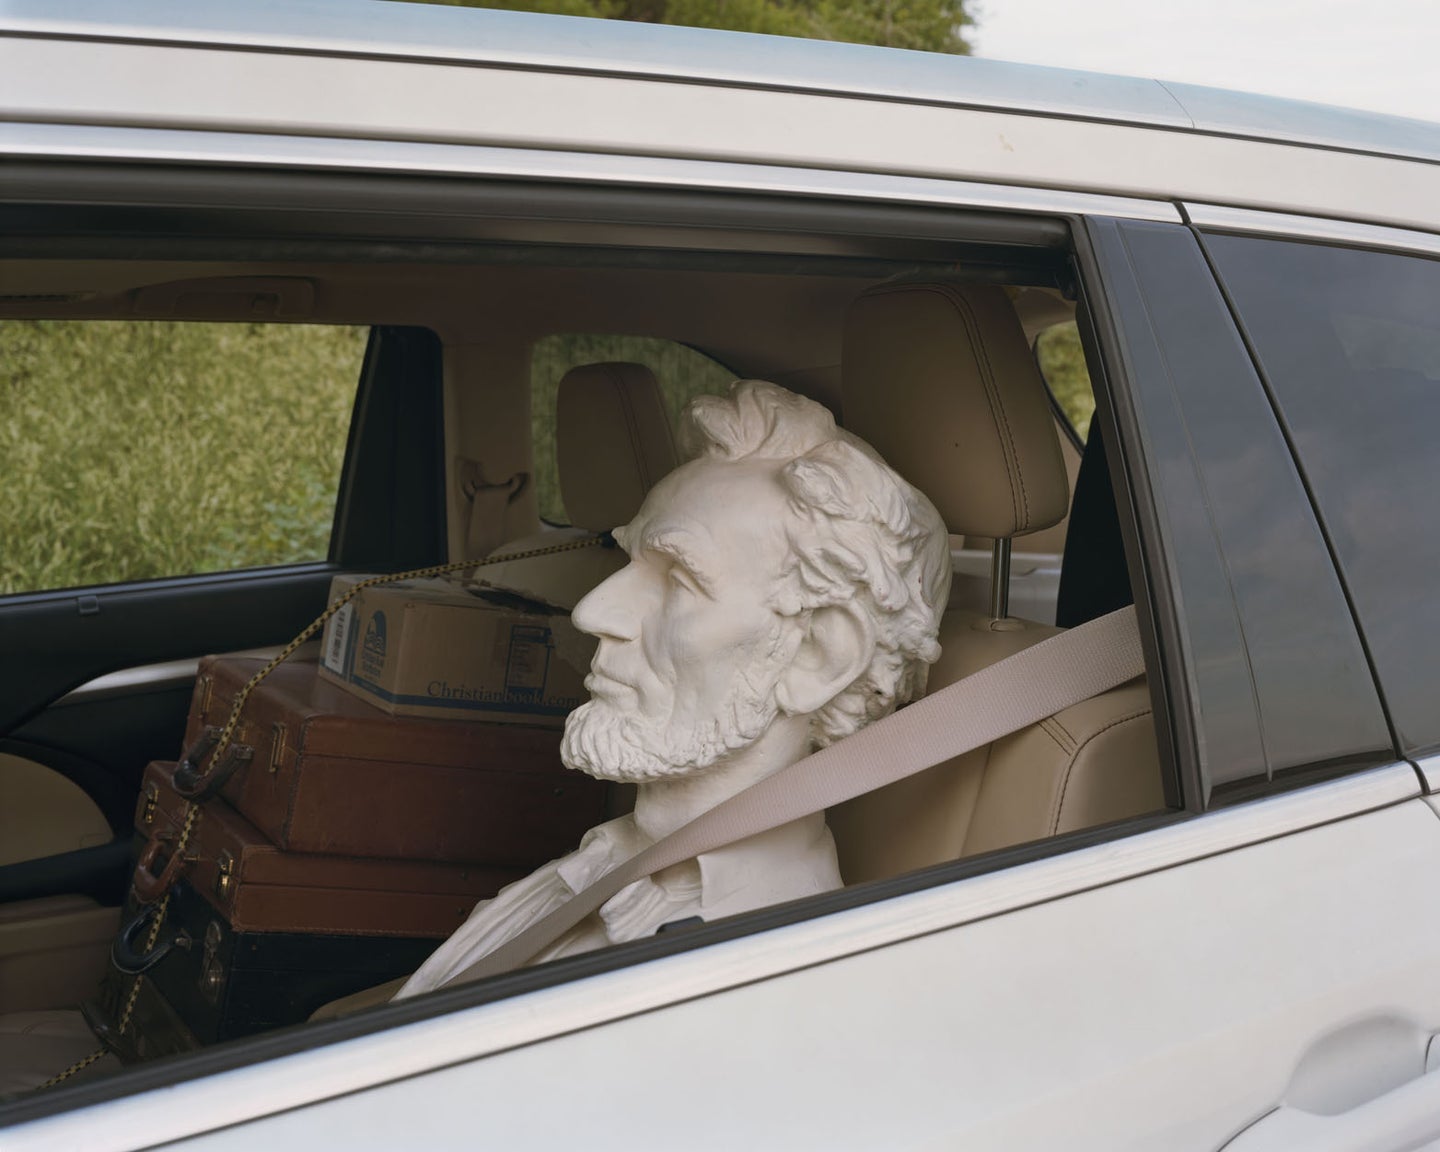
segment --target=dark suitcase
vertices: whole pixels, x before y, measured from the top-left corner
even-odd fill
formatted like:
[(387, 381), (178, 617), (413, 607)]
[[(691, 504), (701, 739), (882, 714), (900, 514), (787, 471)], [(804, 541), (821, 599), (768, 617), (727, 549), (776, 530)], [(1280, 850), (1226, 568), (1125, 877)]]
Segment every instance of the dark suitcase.
[[(410, 973), (464, 920), (475, 904), (525, 872), (503, 868), (292, 853), (278, 848), (219, 796), (206, 802), (181, 855), (174, 854), (190, 805), (172, 788), (173, 763), (155, 762), (146, 769), (136, 816), (141, 856), (115, 954), (116, 964), (102, 990), (97, 1020), (114, 1028), (137, 974), (141, 973), (132, 1023), (115, 1044), (125, 1059), (147, 1059), (304, 1021), (322, 1004)], [(153, 915), (164, 892), (170, 895), (155, 946), (146, 949)]]
[[(435, 938), (236, 931), (190, 883), (181, 881), (172, 892), (166, 918), (166, 931), (182, 933), (189, 946), (171, 947), (145, 976), (132, 1027), (127, 1031), (135, 1058), (146, 1059), (302, 1022), (325, 1003), (414, 972), (441, 941)], [(116, 975), (102, 992), (103, 1018), (114, 1021), (129, 987), (129, 979)]]
[[(515, 865), (528, 869), (572, 850), (586, 830), (605, 819), (605, 785), (561, 765), (558, 729), (467, 721), (393, 717), (320, 678), (315, 662), (283, 663), (251, 693), (228, 754), (249, 757), (224, 786), (222, 796), (278, 846), (291, 851), (355, 856)], [(186, 732), (186, 748), (193, 748), (205, 730), (224, 726), (238, 691), (264, 664), (256, 658), (212, 657), (201, 663)]]
[(143, 899), (157, 899), (171, 880), (184, 880), (237, 931), (379, 936), (442, 939), (460, 925), (478, 900), (491, 896), (503, 885), (526, 874), (527, 869), (288, 852), (279, 848), (219, 797), (207, 802), (179, 861), (172, 854), (189, 808), (170, 782), (174, 764), (156, 761), (145, 769), (135, 826), (145, 841), (135, 875), (135, 888)]

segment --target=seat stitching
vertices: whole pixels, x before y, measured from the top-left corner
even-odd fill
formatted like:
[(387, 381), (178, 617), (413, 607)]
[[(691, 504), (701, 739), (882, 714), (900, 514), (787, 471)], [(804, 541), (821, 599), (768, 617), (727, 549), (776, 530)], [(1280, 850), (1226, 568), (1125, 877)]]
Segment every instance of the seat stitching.
[[(1028, 527), (1030, 519), (1025, 481), (1003, 397), (996, 381), (995, 373), (988, 354), (988, 348), (980, 334), (980, 327), (971, 304), (956, 292), (945, 292), (964, 323), (979, 365), (988, 405), (1002, 435), (1008, 461), (1008, 470), (1016, 482), (1012, 487), (1012, 509), (1018, 517), (1017, 530)], [(1015, 506), (1018, 495), (1019, 507)]]
[[(928, 287), (922, 290), (935, 293), (948, 300), (966, 328), (975, 352), (992, 417), (1002, 434), (1002, 455), (1008, 456), (1007, 470), (1014, 480), (1011, 486), (1012, 512), (1017, 518), (1016, 533), (1029, 527), (1030, 521), (1026, 483), (1003, 399), (995, 382), (995, 376), (985, 343), (975, 338), (979, 328), (969, 302), (953, 290)], [(907, 286), (898, 285), (883, 292), (897, 294), (912, 290)]]
[(958, 829), (958, 847), (953, 858), (957, 859), (964, 853), (964, 849), (974, 823), (976, 811), (978, 810), (980, 798), (984, 792), (985, 781), (989, 771), (994, 745), (985, 745), (983, 762), (978, 766), (980, 775), (979, 782), (975, 788), (963, 828)]
[(637, 475), (642, 487), (642, 492), (649, 490), (648, 474), (640, 449), (638, 428), (628, 394), (622, 383), (622, 374), (616, 369), (606, 369), (609, 381), (617, 396), (626, 433), (630, 443), (630, 455), (636, 466)]
[(1045, 718), (1040, 723), (1041, 728), (1046, 731), (1061, 749), (1069, 754), (1076, 746), (1075, 738), (1055, 716)]
[(1048, 828), (1048, 836), (1057, 834), (1059, 817), (1073, 772), (1075, 764), (1089, 743), (1108, 730), (1152, 714), (1152, 708), (1146, 707), (1130, 714), (1115, 719), (1093, 732), (1077, 748), (1067, 764), (1058, 798), (1052, 807)]

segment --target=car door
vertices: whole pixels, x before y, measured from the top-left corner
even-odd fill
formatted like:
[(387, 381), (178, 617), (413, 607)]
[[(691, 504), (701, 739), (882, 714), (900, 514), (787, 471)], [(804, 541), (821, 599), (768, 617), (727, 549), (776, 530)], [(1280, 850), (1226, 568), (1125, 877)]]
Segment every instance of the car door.
[(1183, 811), (1135, 823), (989, 855), (565, 962), (309, 1030), (309, 1051), (280, 1036), (240, 1064), (219, 1052), (196, 1058), (190, 1081), (135, 1095), (15, 1131), (23, 1139), (63, 1131), (115, 1147), (177, 1139), (202, 1149), (319, 1142), (340, 1130), (361, 1148), (468, 1137), (499, 1145), (551, 1146), (580, 1139), (598, 1147), (910, 1147), (1214, 1149), (1298, 1122), (1323, 1132), (1380, 1131), (1433, 1084), (1424, 1075), (1430, 1038), (1440, 1027), (1440, 900), (1423, 878), (1440, 864), (1440, 826), (1414, 766), (1401, 757), (1354, 602), (1275, 409), (1197, 238), (1185, 225), (1094, 218), (1075, 222), (1076, 253), (1108, 467), (1152, 657)]

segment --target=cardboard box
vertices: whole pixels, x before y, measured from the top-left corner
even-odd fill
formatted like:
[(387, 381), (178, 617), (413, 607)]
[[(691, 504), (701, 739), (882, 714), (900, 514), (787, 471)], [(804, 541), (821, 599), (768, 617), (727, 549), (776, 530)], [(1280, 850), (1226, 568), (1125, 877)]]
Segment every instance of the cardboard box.
[[(396, 582), (365, 589), (326, 623), (321, 652), (321, 676), (393, 714), (560, 726), (568, 713), (587, 698), (583, 683), (595, 641), (576, 632), (565, 614), (522, 610), (486, 599), (451, 580), (433, 579)], [(352, 574), (334, 577), (330, 591), (331, 603), (367, 576)]]

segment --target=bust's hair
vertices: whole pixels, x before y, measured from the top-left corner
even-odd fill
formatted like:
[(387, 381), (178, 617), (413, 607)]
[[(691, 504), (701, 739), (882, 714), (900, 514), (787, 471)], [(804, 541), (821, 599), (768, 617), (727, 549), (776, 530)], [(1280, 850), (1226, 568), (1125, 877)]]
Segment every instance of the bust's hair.
[(868, 444), (838, 426), (824, 406), (765, 381), (737, 381), (727, 397), (703, 396), (692, 402), (681, 418), (680, 443), (687, 456), (732, 461), (747, 459), (776, 460), (796, 517), (788, 528), (790, 553), (772, 606), (783, 616), (796, 616), (820, 608), (853, 601), (873, 622), (877, 646), (867, 669), (845, 690), (817, 713), (813, 729), (815, 742), (822, 746), (841, 738), (923, 692), (929, 665), (939, 657), (938, 624), (947, 600), (951, 575), (947, 529), (931, 502), (884, 462)]

